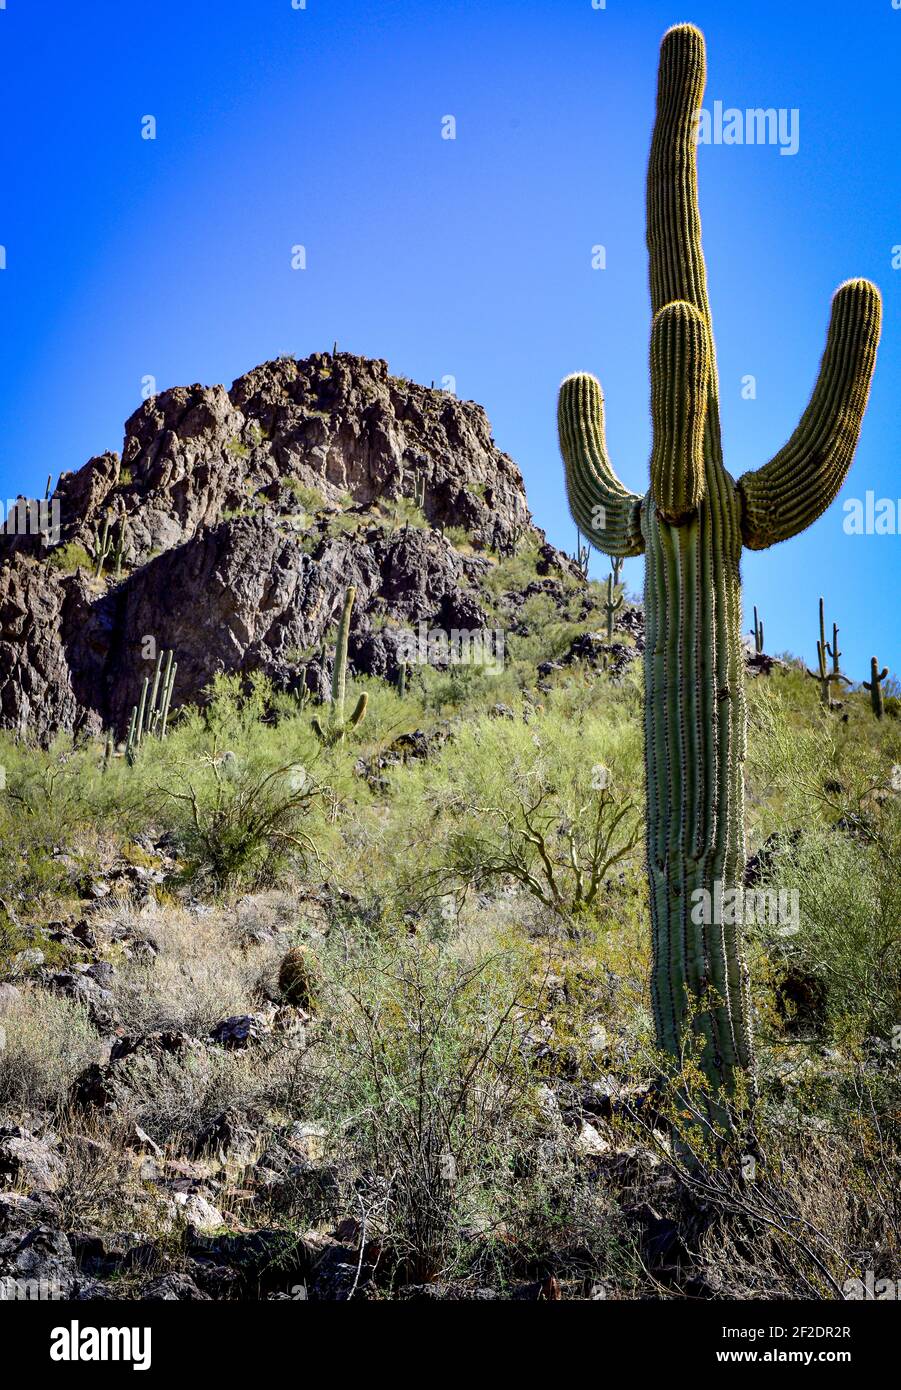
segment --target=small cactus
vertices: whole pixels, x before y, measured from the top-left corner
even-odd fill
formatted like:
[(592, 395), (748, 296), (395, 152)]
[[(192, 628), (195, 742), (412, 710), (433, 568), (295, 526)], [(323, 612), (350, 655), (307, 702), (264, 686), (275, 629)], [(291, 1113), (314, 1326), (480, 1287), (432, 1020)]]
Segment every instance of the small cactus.
[(406, 695), (407, 685), (408, 663), (405, 660), (398, 665), (397, 682), (397, 692), (400, 699), (404, 699)]
[(100, 577), (110, 550), (110, 523), (108, 517), (104, 517), (102, 528), (98, 529), (95, 524), (94, 533), (94, 558), (95, 564), (94, 571), (95, 579)]
[(333, 671), (330, 714), (327, 724), (323, 726), (317, 718), (312, 721), (312, 727), (318, 738), (328, 747), (343, 741), (348, 728), (356, 728), (365, 716), (369, 697), (363, 692), (348, 720), (344, 719), (348, 643), (351, 613), (355, 597), (355, 586), (350, 586), (346, 592), (344, 606), (339, 624)]
[(581, 532), (577, 526), (577, 542), (576, 549), (573, 556), (573, 561), (584, 579), (588, 578), (590, 555), (590, 545), (582, 545)]
[(95, 578), (100, 578), (110, 554), (115, 558), (115, 577), (120, 579), (128, 525), (126, 515), (122, 515), (115, 536), (112, 530), (109, 517), (105, 516), (101, 527), (94, 526), (94, 545), (93, 549)]
[(115, 562), (114, 577), (118, 580), (122, 574), (122, 564), (124, 556), (128, 525), (127, 517), (124, 513), (120, 520), (118, 531), (118, 537), (113, 546), (113, 551)]
[(318, 1005), (319, 981), (314, 955), (305, 947), (297, 946), (288, 950), (282, 960), (279, 971), (278, 984), (280, 992), (286, 1002), (309, 1013), (316, 1013)]
[(884, 667), (880, 672), (877, 659), (874, 655), (871, 659), (871, 680), (863, 682), (864, 688), (870, 692), (871, 706), (876, 719), (881, 721), (884, 716), (884, 701), (882, 687), (882, 683), (888, 675), (888, 668)]
[(756, 606), (753, 607), (753, 626), (750, 632), (754, 639), (755, 655), (760, 656), (764, 651), (764, 628), (762, 620), (758, 620), (758, 611)]

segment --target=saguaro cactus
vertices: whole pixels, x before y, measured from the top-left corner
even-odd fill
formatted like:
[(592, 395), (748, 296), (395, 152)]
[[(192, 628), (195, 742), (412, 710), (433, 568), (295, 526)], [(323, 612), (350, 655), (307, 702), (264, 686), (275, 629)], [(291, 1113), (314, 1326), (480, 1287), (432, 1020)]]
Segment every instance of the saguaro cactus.
[(142, 683), (139, 701), (132, 709), (126, 744), (126, 758), (130, 766), (134, 761), (136, 751), (146, 737), (154, 736), (161, 740), (165, 739), (170, 705), (178, 667), (172, 649), (158, 653), (152, 677), (145, 677)]
[(796, 535), (814, 521), (834, 499), (851, 463), (864, 413), (879, 337), (881, 302), (877, 289), (864, 279), (846, 282), (834, 295), (827, 343), (814, 393), (791, 439), (768, 463), (734, 481), (723, 465), (718, 408), (718, 384), (697, 197), (695, 121), (705, 86), (705, 45), (698, 28), (681, 24), (664, 35), (660, 57), (657, 108), (647, 183), (647, 230), (653, 319), (650, 354), (653, 437), (649, 490), (643, 498), (627, 489), (612, 470), (606, 451), (602, 392), (595, 378), (581, 373), (563, 381), (559, 400), (559, 428), (571, 510), (576, 523), (597, 547), (613, 556), (645, 555), (645, 740), (647, 787), (647, 855), (653, 934), (652, 997), (659, 1044), (677, 1059), (693, 1033), (711, 1090), (713, 1117), (726, 1120), (739, 1074), (751, 1066), (752, 1046), (740, 927), (731, 920), (714, 921), (698, 907), (741, 887), (745, 857), (742, 766), (747, 744), (739, 567), (742, 545), (759, 550)]
[[(807, 674), (818, 681), (820, 688), (820, 696), (827, 709), (831, 706), (831, 685), (842, 683), (849, 684), (848, 679), (841, 673), (839, 664), (841, 655), (838, 644), (838, 627), (833, 622), (833, 640), (831, 644), (826, 641), (825, 631), (824, 600), (820, 596), (819, 603), (819, 639), (817, 643), (817, 652), (818, 662), (816, 671), (808, 670)], [(827, 662), (827, 657), (831, 657), (832, 664), (831, 671)]]
[(755, 655), (761, 655), (764, 651), (764, 626), (762, 620), (758, 620), (758, 611), (756, 606), (753, 607), (753, 626), (750, 633), (754, 637)]
[(614, 571), (607, 577), (604, 605), (607, 624), (607, 641), (609, 645), (613, 640), (615, 614), (623, 605), (624, 600), (622, 594), (617, 596), (615, 592), (616, 582), (616, 572), (614, 566)]
[(884, 715), (884, 704), (882, 688), (882, 683), (888, 675), (888, 668), (879, 669), (877, 658), (874, 655), (871, 659), (871, 680), (863, 682), (864, 687), (870, 692), (871, 704), (874, 715), (880, 721)]
[(355, 589), (352, 585), (347, 589), (341, 618), (339, 623), (332, 679), (330, 715), (327, 723), (324, 727), (317, 718), (312, 720), (312, 728), (322, 742), (330, 746), (343, 741), (348, 728), (356, 728), (362, 721), (366, 712), (368, 697), (365, 691), (360, 697), (349, 719), (345, 721), (344, 714), (348, 642), (351, 613), (355, 597)]
[(590, 559), (590, 545), (582, 546), (581, 534), (578, 526), (576, 532), (577, 539), (577, 543), (575, 551), (573, 555), (573, 561), (583, 578), (587, 580), (589, 571)]

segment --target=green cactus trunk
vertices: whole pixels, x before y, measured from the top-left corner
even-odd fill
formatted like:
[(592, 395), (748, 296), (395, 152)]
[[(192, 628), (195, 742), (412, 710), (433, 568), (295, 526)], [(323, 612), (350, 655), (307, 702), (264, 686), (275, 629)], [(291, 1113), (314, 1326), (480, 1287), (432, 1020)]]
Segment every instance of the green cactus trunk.
[(661, 49), (657, 113), (648, 174), (648, 239), (653, 320), (650, 353), (653, 436), (650, 489), (643, 498), (624, 487), (607, 457), (602, 392), (595, 378), (580, 373), (565, 380), (560, 390), (559, 425), (571, 512), (590, 542), (613, 557), (645, 554), (645, 751), (647, 786), (647, 856), (653, 943), (651, 990), (658, 1042), (677, 1063), (693, 1040), (708, 1085), (707, 1118), (720, 1127), (731, 1124), (733, 1098), (753, 1065), (747, 978), (741, 948), (741, 894), (744, 866), (743, 779), (746, 721), (739, 565), (742, 548), (762, 549), (804, 530), (835, 498), (854, 455), (875, 360), (881, 309), (878, 291), (866, 280), (849, 281), (836, 292), (827, 343), (815, 392), (793, 437), (770, 462), (734, 481), (722, 463), (717, 374), (697, 204), (695, 121), (705, 86), (704, 36), (691, 25), (679, 25), (665, 35)]
[(330, 715), (327, 725), (323, 726), (318, 719), (312, 719), (312, 727), (318, 738), (328, 746), (343, 742), (347, 730), (356, 728), (365, 718), (369, 697), (363, 692), (349, 718), (345, 720), (344, 715), (348, 646), (351, 616), (356, 590), (352, 585), (347, 590), (338, 629), (332, 678)]
[(607, 579), (604, 607), (607, 621), (606, 639), (608, 644), (613, 643), (615, 615), (623, 605), (623, 599), (622, 595), (615, 597), (615, 586), (617, 582), (616, 569), (614, 566), (614, 572), (609, 575)]
[(738, 923), (694, 923), (708, 903), (714, 918), (717, 898), (741, 885), (745, 860), (742, 767), (745, 755), (746, 716), (742, 643), (740, 637), (740, 520), (734, 498), (717, 486), (715, 464), (708, 471), (710, 489), (690, 523), (675, 526), (662, 518), (652, 498), (645, 512), (645, 723), (647, 786), (647, 857), (653, 932), (652, 997), (658, 1043), (671, 1055), (679, 1057), (690, 1012), (703, 1038), (702, 1067), (716, 1088), (730, 1091), (734, 1068), (751, 1066), (751, 1044), (747, 982)]

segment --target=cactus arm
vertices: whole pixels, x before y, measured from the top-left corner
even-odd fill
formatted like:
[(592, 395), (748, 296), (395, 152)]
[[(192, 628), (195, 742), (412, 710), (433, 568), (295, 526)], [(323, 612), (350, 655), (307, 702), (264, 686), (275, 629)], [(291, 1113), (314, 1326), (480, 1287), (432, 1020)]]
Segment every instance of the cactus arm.
[(855, 279), (843, 284), (834, 295), (827, 341), (816, 386), (801, 421), (786, 445), (766, 465), (742, 475), (737, 485), (742, 501), (742, 529), (744, 542), (750, 549), (763, 549), (798, 534), (815, 521), (838, 495), (855, 453), (874, 369), (881, 322), (881, 299), (878, 289), (866, 279)]
[(641, 498), (627, 489), (619, 480), (611, 467), (606, 449), (603, 396), (600, 385), (594, 377), (581, 373), (567, 377), (561, 385), (558, 404), (558, 426), (570, 509), (578, 527), (598, 549), (609, 555), (621, 557), (641, 554), (644, 549), (640, 523)]
[(145, 714), (149, 688), (149, 678), (145, 677), (142, 682), (141, 691), (138, 709), (136, 733), (136, 745), (139, 746), (143, 738)]
[(365, 692), (361, 694), (348, 722), (351, 728), (356, 728), (362, 721), (366, 713), (368, 702), (368, 694)]
[(651, 359), (653, 446), (650, 466), (652, 491), (659, 515), (667, 522), (678, 526), (697, 513), (705, 488), (704, 455), (704, 436), (709, 368), (709, 347), (707, 330), (700, 311), (691, 303), (678, 301), (667, 305), (658, 312), (653, 322), (651, 337)]
[(712, 348), (712, 326), (708, 299), (697, 186), (696, 121), (702, 102), (706, 78), (705, 48), (702, 33), (692, 25), (683, 24), (670, 29), (663, 38), (660, 51), (656, 115), (649, 160), (647, 183), (647, 241), (649, 256), (652, 312), (655, 316), (663, 307), (675, 301), (685, 301), (697, 307), (708, 329)]
[(166, 665), (164, 670), (162, 699), (158, 732), (160, 739), (164, 739), (166, 735), (166, 730), (177, 667), (177, 663), (173, 661), (174, 652), (170, 649), (167, 655)]

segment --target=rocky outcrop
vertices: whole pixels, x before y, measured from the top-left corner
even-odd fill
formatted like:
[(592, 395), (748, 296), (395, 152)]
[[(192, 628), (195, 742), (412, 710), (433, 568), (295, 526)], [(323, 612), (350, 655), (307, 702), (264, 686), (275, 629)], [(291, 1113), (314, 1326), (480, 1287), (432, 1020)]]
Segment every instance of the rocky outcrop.
[[(174, 388), (150, 398), (127, 420), (122, 456), (107, 452), (60, 478), (49, 504), (59, 529), (0, 535), (0, 725), (46, 738), (56, 731), (96, 733), (110, 725), (121, 734), (157, 650), (174, 648), (178, 670), (173, 706), (197, 699), (216, 673), (261, 670), (286, 690), (302, 681), (324, 694), (328, 675), (317, 656), (348, 583), (358, 586), (349, 653), (358, 670), (391, 677), (398, 666), (398, 629), (425, 622), (429, 627), (474, 629), (486, 621), (478, 591), (489, 553), (510, 554), (531, 525), (521, 475), (512, 460), (496, 448), (482, 407), (389, 375), (386, 362), (319, 353), (301, 362), (285, 357), (252, 370), (231, 386)], [(99, 577), (94, 574), (98, 542), (106, 522), (122, 544), (121, 565), (109, 558)], [(466, 531), (465, 554), (451, 543), (450, 527)]]

